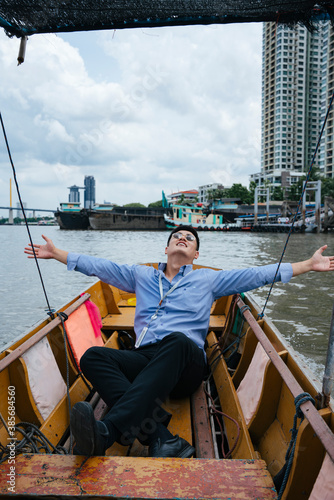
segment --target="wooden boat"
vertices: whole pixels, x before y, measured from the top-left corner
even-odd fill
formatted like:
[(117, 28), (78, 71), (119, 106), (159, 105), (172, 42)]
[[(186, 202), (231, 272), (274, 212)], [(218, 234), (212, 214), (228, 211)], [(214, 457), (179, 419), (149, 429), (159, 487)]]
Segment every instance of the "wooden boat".
[(167, 228), (173, 228), (183, 224), (189, 225), (199, 230), (222, 230), (228, 227), (224, 220), (224, 216), (221, 214), (216, 214), (209, 211), (203, 211), (203, 207), (182, 205), (173, 205), (172, 210), (172, 215), (164, 215)]
[[(164, 215), (167, 228), (171, 229), (183, 224), (189, 225), (193, 227), (198, 231), (243, 231), (266, 232), (288, 232), (292, 223), (286, 224), (278, 220), (280, 214), (272, 214), (268, 216), (269, 222), (267, 222), (267, 218), (264, 214), (259, 215), (257, 225), (254, 221), (254, 215), (242, 215), (237, 217), (233, 223), (228, 222), (223, 212), (216, 210), (205, 210), (201, 207), (194, 206), (172, 205), (173, 215)], [(303, 232), (302, 228), (297, 226), (293, 228), (294, 232)]]
[(264, 232), (287, 233), (291, 230), (294, 233), (304, 232), (306, 227), (301, 224), (293, 224), (288, 217), (281, 217), (280, 214), (272, 214), (267, 217), (266, 215), (258, 215), (256, 223), (254, 215), (239, 216), (236, 220), (236, 228), (242, 231), (260, 232)]
[[(82, 333), (87, 333), (86, 346), (102, 341), (94, 332), (85, 304), (89, 299), (98, 306), (102, 317), (102, 335), (105, 348), (119, 348), (119, 331), (133, 332), (134, 306), (135, 297), (99, 282), (61, 309), (69, 317), (65, 322), (70, 341), (65, 345), (62, 316), (45, 320), (0, 354), (1, 411), (0, 438), (3, 461), (0, 465), (0, 495), (24, 498), (69, 498), (74, 497), (115, 498), (274, 499), (277, 495), (273, 479), (284, 470), (294, 420), (299, 424), (297, 436), (289, 454), (286, 467), (289, 475), (285, 476), (279, 497), (290, 500), (334, 498), (334, 416), (327, 397), (320, 396), (318, 383), (266, 317), (257, 320), (259, 309), (249, 297), (241, 298), (223, 297), (212, 306), (207, 343), (207, 353), (212, 373), (208, 381), (189, 399), (166, 402), (173, 415), (170, 425), (171, 431), (194, 443), (196, 454), (192, 459), (148, 458), (145, 449), (136, 442), (130, 449), (114, 444), (104, 457), (85, 457), (55, 452), (69, 449), (69, 407), (83, 399), (90, 400), (98, 418), (105, 412), (105, 405), (89, 388), (79, 374), (74, 360), (82, 353)], [(303, 22), (307, 25), (331, 12), (331, 2), (324, 0), (314, 3), (291, 0), (287, 10), (285, 2), (246, 2), (242, 0), (209, 2), (181, 2), (172, 0), (163, 2), (109, 2), (108, 7), (97, 2), (81, 1), (74, 5), (63, 3), (55, 8), (48, 2), (30, 1), (28, 10), (23, 0), (8, 0), (1, 9), (0, 25), (9, 35), (23, 37), (18, 62), (23, 63), (26, 37), (37, 33), (182, 25), (261, 21), (286, 22)], [(301, 418), (295, 419), (296, 412), (295, 397), (308, 393), (298, 408), (306, 418), (300, 423)], [(18, 455), (16, 443), (25, 432), (24, 453)], [(80, 343), (75, 335), (79, 325)], [(38, 437), (37, 442), (32, 436), (33, 429)]]
[[(304, 420), (297, 419), (298, 429), (290, 470), (281, 499), (333, 499), (334, 483), (334, 416), (328, 397), (322, 397), (319, 383), (266, 316), (258, 320), (259, 306), (247, 296), (222, 297), (212, 305), (207, 342), (207, 353), (211, 374), (191, 398), (166, 401), (166, 406), (173, 414), (169, 427), (172, 433), (180, 435), (193, 444), (196, 450), (194, 458), (149, 458), (146, 449), (136, 441), (131, 448), (114, 444), (103, 457), (88, 457), (56, 452), (55, 447), (69, 450), (69, 406), (86, 399), (93, 405), (96, 416), (100, 419), (107, 407), (79, 375), (76, 362), (88, 345), (104, 344), (105, 348), (121, 348), (133, 332), (135, 296), (99, 281), (59, 310), (67, 315), (46, 319), (0, 354), (1, 401), (0, 439), (3, 461), (0, 465), (0, 496), (26, 498), (84, 498), (207, 499), (273, 499), (278, 497), (273, 478), (283, 470), (296, 414), (295, 397), (308, 392), (300, 407)], [(86, 305), (88, 300), (97, 305), (102, 318), (102, 336), (96, 336)], [(43, 433), (49, 444), (44, 446), (39, 440), (29, 446), (33, 438), (27, 437), (23, 453), (19, 454), (15, 447), (22, 436), (20, 428), (30, 437), (33, 431)], [(62, 318), (69, 318), (64, 322), (68, 338), (65, 345)], [(308, 398), (314, 398), (315, 406)]]

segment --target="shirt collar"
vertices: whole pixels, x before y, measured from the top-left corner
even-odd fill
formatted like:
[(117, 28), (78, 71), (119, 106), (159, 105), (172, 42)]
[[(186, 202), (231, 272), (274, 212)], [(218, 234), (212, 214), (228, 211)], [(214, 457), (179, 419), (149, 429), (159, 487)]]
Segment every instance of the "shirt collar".
[[(193, 268), (192, 264), (188, 264), (190, 265), (185, 265), (181, 267), (179, 273), (180, 273), (185, 276), (191, 272)], [(158, 268), (158, 270), (164, 273), (165, 270), (167, 265), (166, 263), (159, 263)]]

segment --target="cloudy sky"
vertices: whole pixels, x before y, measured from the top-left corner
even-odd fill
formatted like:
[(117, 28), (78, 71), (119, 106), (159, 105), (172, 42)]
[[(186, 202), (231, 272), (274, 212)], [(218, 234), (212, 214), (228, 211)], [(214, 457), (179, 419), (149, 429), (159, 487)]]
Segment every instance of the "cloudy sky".
[[(2, 29), (0, 33), (0, 108), (6, 129), (23, 201), (31, 208), (55, 209), (60, 203), (68, 200), (68, 186), (75, 184), (82, 187), (85, 175), (94, 175), (96, 182), (96, 202), (107, 201), (122, 204), (133, 202), (149, 203), (161, 199), (162, 189), (167, 194), (176, 191), (196, 188), (201, 184), (219, 182), (228, 187), (237, 182), (249, 186), (249, 175), (260, 170), (261, 56), (262, 24), (239, 25), (126, 30), (58, 35), (35, 35), (28, 39), (25, 63), (17, 67), (19, 40), (8, 38)], [(2, 135), (0, 139), (0, 206), (9, 205), (9, 180), (12, 175)], [(17, 195), (13, 192), (13, 204), (16, 205)]]

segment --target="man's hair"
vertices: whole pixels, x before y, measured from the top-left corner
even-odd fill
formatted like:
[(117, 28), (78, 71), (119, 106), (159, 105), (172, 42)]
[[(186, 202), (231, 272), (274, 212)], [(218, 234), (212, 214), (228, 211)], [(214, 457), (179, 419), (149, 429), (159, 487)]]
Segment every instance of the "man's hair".
[(173, 234), (180, 231), (186, 231), (190, 232), (195, 236), (197, 244), (197, 250), (199, 250), (200, 241), (199, 240), (198, 234), (196, 230), (196, 229), (191, 226), (185, 225), (180, 225), (178, 226), (172, 230), (170, 234), (167, 242), (167, 246), (169, 246), (170, 241)]

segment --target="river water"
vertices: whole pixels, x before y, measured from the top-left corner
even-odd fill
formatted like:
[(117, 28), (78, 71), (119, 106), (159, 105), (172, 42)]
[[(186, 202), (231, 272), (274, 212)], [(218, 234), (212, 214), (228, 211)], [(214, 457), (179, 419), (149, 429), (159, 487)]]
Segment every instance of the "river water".
[[(292, 279), (289, 284), (278, 284), (274, 287), (266, 309), (266, 313), (293, 347), (301, 354), (318, 377), (322, 378), (334, 299), (334, 273), (316, 273), (312, 272)], [(0, 349), (30, 329), (32, 325), (45, 317), (46, 301), (34, 260), (28, 260), (22, 249), (29, 242), (25, 226), (0, 226), (0, 271), (1, 281), (0, 296), (1, 310), (0, 333)], [(120, 231), (62, 231), (56, 226), (29, 226), (34, 243), (42, 243), (42, 233), (52, 238), (57, 247), (76, 252), (105, 257), (120, 263), (138, 263), (163, 261), (168, 232)], [(240, 268), (278, 262), (288, 235), (264, 233), (218, 233), (206, 232), (200, 234), (200, 256), (196, 263), (226, 269)], [(59, 308), (96, 280), (76, 272), (68, 272), (65, 266), (56, 261), (39, 261), (40, 268), (48, 298), (51, 307)], [(290, 262), (308, 259), (321, 245), (328, 244), (327, 254), (334, 254), (334, 234), (292, 234), (283, 262)], [(260, 306), (264, 305), (269, 290), (268, 286), (250, 293)]]

